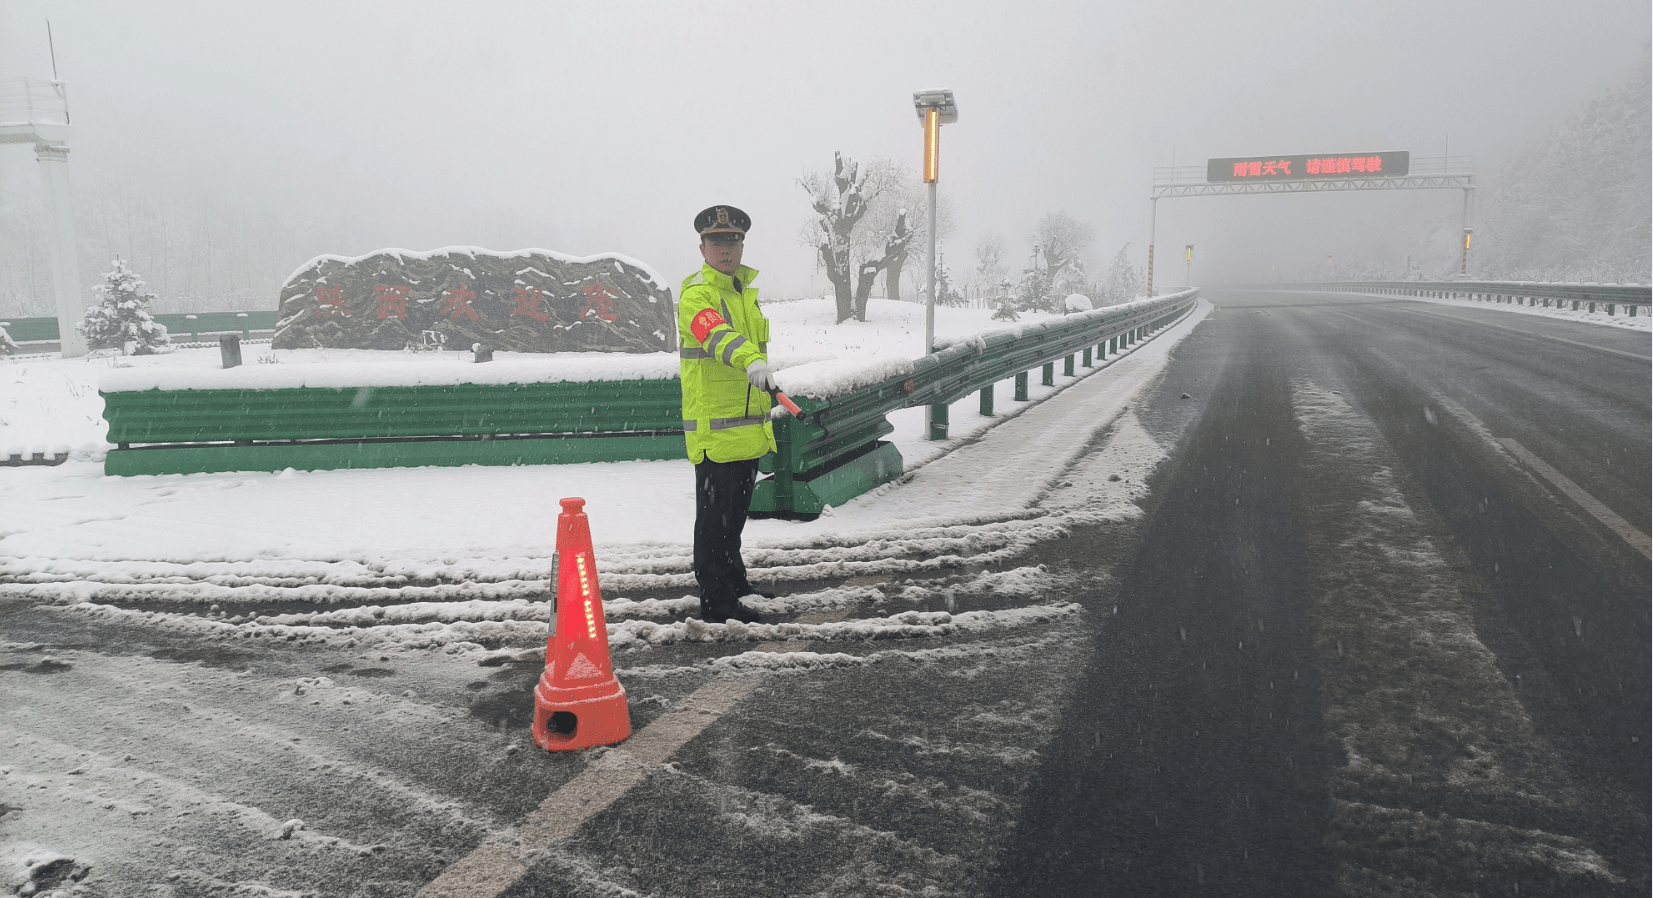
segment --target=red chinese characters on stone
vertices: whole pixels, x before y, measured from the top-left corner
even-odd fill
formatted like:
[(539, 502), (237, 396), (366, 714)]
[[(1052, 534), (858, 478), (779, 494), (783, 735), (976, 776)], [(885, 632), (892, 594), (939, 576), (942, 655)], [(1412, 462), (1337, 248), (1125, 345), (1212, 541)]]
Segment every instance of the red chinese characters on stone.
[(514, 287), (512, 295), (516, 305), (509, 315), (514, 316), (525, 316), (537, 321), (545, 322), (550, 318), (550, 311), (544, 307), (544, 288), (536, 287), (529, 287), (519, 284)]
[(343, 317), (352, 317), (351, 313), (345, 308), (343, 298), (343, 286), (333, 287), (323, 286), (318, 284), (315, 288), (317, 296), (317, 312), (318, 318), (331, 318), (336, 313)]
[(405, 320), (407, 311), (407, 303), (411, 287), (407, 285), (394, 286), (382, 285), (375, 285), (374, 290), (378, 318), (382, 320), (393, 317), (399, 319)]
[(478, 321), (478, 314), (469, 303), (476, 298), (476, 293), (462, 284), (453, 289), (444, 291), (443, 296), (445, 304), (441, 312), (452, 320), (458, 320), (461, 314), (467, 315), (470, 321), (474, 322)]
[(583, 320), (590, 315), (594, 314), (603, 321), (611, 323), (617, 320), (618, 315), (613, 306), (615, 295), (610, 289), (599, 283), (593, 283), (580, 288), (587, 298), (587, 305), (578, 318)]

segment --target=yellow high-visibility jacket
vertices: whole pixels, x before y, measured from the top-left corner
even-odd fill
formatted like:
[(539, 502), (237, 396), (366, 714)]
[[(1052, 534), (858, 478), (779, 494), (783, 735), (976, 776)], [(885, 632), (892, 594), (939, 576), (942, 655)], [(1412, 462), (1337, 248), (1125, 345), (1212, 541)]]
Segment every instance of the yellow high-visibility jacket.
[(707, 458), (720, 463), (758, 458), (776, 449), (770, 417), (771, 396), (750, 386), (745, 371), (753, 362), (766, 359), (769, 323), (758, 308), (757, 291), (749, 285), (759, 272), (741, 265), (732, 277), (704, 264), (700, 272), (683, 280), (678, 309), (683, 420), (689, 459), (696, 465)]

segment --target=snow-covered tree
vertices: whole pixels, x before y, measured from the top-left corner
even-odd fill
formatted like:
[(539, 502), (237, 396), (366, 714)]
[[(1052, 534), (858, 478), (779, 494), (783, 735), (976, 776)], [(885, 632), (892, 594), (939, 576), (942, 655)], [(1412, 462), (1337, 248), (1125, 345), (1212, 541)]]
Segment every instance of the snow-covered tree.
[(967, 281), (967, 285), (982, 296), (993, 296), (1006, 278), (1010, 271), (1004, 260), (1005, 250), (1003, 238), (996, 233), (989, 233), (983, 237), (976, 249), (976, 264)]
[(1653, 209), (1647, 200), (1653, 187), (1653, 75), (1645, 58), (1638, 74), (1622, 88), (1601, 96), (1542, 140), (1521, 151), (1500, 173), (1481, 213), (1470, 261), (1473, 275), (1501, 279), (1648, 283), (1653, 252)]
[[(884, 192), (874, 203), (868, 221), (876, 232), (892, 231), (897, 216), (905, 211), (913, 236), (907, 247), (891, 260), (885, 270), (886, 297), (899, 301), (901, 297), (901, 280), (903, 272), (909, 270), (915, 272), (919, 291), (927, 290), (929, 223), (927, 187), (904, 166), (895, 163), (893, 171), (893, 188)], [(954, 219), (949, 197), (944, 194), (937, 196), (937, 245), (951, 236), (954, 230)]]
[(1016, 290), (1016, 307), (1019, 311), (1042, 310), (1053, 310), (1051, 298), (1051, 272), (1048, 265), (1041, 259), (1043, 247), (1035, 241), (1028, 267), (1023, 271)]
[(834, 172), (829, 176), (814, 172), (798, 181), (810, 197), (816, 216), (805, 227), (802, 240), (816, 250), (818, 259), (834, 288), (839, 323), (852, 318), (865, 321), (867, 302), (877, 275), (905, 253), (916, 235), (905, 210), (896, 213), (890, 221), (880, 221), (872, 215), (876, 202), (886, 193), (897, 189), (899, 168), (879, 158), (865, 168), (835, 152)]
[(1137, 297), (1145, 282), (1145, 274), (1142, 268), (1132, 266), (1128, 254), (1129, 242), (1118, 251), (1108, 269), (1100, 286), (1099, 306), (1110, 306), (1129, 301)]
[(1089, 225), (1074, 218), (1063, 210), (1046, 214), (1040, 221), (1029, 239), (1041, 247), (1044, 253), (1047, 265), (1053, 272), (1076, 261), (1089, 249), (1095, 238), (1094, 229)]
[(1087, 277), (1081, 256), (1094, 240), (1094, 229), (1063, 211), (1057, 211), (1043, 216), (1030, 237), (1034, 247), (1032, 264), (1023, 272), (1019, 292), (1019, 307), (1024, 310), (1038, 309), (1053, 312), (1063, 312), (1065, 298), (1069, 295), (1087, 291)]
[(938, 248), (937, 259), (937, 275), (936, 294), (937, 304), (956, 307), (966, 305), (968, 301), (965, 295), (959, 292), (952, 284), (950, 271), (945, 264), (943, 255)]
[(92, 350), (115, 349), (126, 355), (140, 355), (162, 353), (172, 349), (167, 329), (153, 320), (149, 307), (156, 295), (145, 290), (145, 284), (118, 255), (113, 262), (115, 267), (104, 275), (105, 283), (93, 288), (100, 298), (99, 304), (88, 308), (83, 321), (75, 326), (87, 339), (88, 348)]
[(20, 347), (10, 338), (9, 334), (3, 326), (0, 326), (0, 354), (9, 355), (19, 351)]

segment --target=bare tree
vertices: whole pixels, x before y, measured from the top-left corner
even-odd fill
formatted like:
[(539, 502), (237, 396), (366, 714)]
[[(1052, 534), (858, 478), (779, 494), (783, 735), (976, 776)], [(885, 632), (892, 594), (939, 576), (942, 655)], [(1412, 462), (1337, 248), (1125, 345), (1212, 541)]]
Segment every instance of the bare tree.
[(966, 278), (967, 289), (975, 291), (980, 296), (992, 296), (1008, 276), (1009, 268), (1005, 261), (1006, 250), (1002, 236), (995, 233), (987, 233), (976, 246), (976, 265)]
[(1030, 238), (1031, 242), (1039, 246), (1044, 255), (1046, 267), (1054, 280), (1060, 279), (1062, 268), (1074, 266), (1095, 240), (1095, 232), (1091, 226), (1072, 217), (1064, 211), (1057, 211), (1044, 216), (1039, 222)]
[(875, 205), (887, 193), (898, 192), (899, 167), (877, 157), (865, 169), (836, 151), (834, 169), (830, 177), (814, 172), (798, 181), (808, 194), (817, 217), (804, 226), (803, 242), (815, 248), (821, 265), (834, 287), (838, 321), (866, 319), (866, 305), (877, 275), (905, 253), (916, 235), (902, 209), (886, 222), (874, 217)]
[[(901, 300), (900, 282), (903, 271), (909, 262), (923, 267), (928, 260), (929, 222), (927, 189), (906, 167), (897, 165), (895, 188), (885, 193), (871, 215), (879, 217), (879, 222), (885, 230), (893, 229), (894, 218), (905, 211), (914, 235), (907, 248), (886, 267), (886, 296), (893, 300)], [(937, 238), (938, 244), (951, 236), (954, 231), (954, 216), (949, 198), (944, 195), (937, 198)], [(927, 289), (921, 284), (920, 291)]]

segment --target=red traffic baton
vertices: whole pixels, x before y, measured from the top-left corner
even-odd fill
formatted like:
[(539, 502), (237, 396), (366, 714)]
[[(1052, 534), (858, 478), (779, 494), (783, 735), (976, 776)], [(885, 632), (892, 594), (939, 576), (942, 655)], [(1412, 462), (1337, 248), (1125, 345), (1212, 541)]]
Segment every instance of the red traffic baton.
[(800, 419), (803, 414), (801, 408), (794, 403), (785, 393), (777, 389), (769, 391), (770, 395), (792, 414), (791, 415)]

